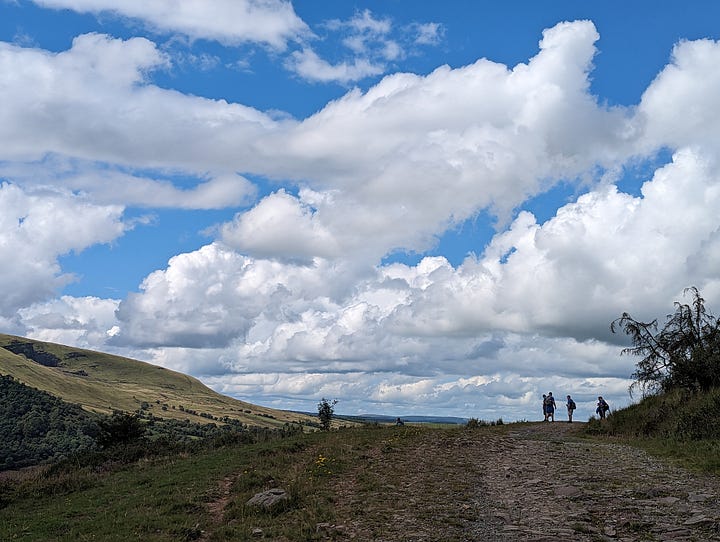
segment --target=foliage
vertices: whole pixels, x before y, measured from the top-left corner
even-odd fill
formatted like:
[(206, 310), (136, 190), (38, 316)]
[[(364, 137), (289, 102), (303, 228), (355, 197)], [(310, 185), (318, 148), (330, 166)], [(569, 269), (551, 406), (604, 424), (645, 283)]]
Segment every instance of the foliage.
[(323, 397), (318, 404), (318, 417), (323, 430), (329, 430), (331, 425), (332, 420), (334, 415), (334, 407), (338, 401), (337, 399), (329, 401)]
[(0, 470), (15, 469), (51, 461), (57, 461), (77, 453), (93, 450), (97, 447), (96, 438), (100, 431), (97, 417), (83, 410), (80, 406), (66, 403), (51, 395), (21, 384), (9, 376), (0, 376), (0, 457)]
[(196, 450), (205, 447), (217, 447), (262, 442), (303, 432), (300, 424), (287, 424), (277, 429), (245, 425), (234, 419), (226, 418), (222, 424), (211, 423), (201, 424), (183, 420), (170, 420), (156, 417), (142, 409), (133, 414), (117, 411), (111, 416), (89, 413), (77, 405), (67, 403), (47, 393), (21, 384), (9, 376), (0, 376), (0, 471), (50, 463), (54, 464), (54, 469), (62, 470), (78, 463), (97, 467), (110, 463), (126, 464), (139, 459)]
[(684, 293), (691, 292), (693, 299), (690, 304), (675, 303), (675, 312), (667, 317), (667, 322), (658, 333), (658, 321), (644, 322), (638, 321), (626, 313), (611, 323), (611, 332), (621, 330), (632, 339), (632, 347), (623, 349), (621, 353), (642, 356), (632, 376), (635, 380), (630, 390), (639, 387), (645, 395), (676, 389), (696, 390), (707, 390), (720, 385), (720, 320), (708, 312), (696, 287), (686, 288)]
[(470, 418), (466, 423), (465, 427), (469, 429), (473, 429), (481, 427), (496, 426), (504, 425), (504, 421), (500, 418), (496, 421), (489, 421), (482, 420), (475, 418)]
[(146, 429), (138, 416), (122, 412), (115, 412), (112, 417), (99, 421), (100, 433), (97, 439), (98, 443), (101, 447), (106, 448), (115, 445), (129, 443), (142, 437)]

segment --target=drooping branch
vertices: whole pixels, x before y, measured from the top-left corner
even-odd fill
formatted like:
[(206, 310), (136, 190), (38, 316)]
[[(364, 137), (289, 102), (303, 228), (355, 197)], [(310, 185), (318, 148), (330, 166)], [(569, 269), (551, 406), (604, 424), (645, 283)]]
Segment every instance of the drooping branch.
[(674, 303), (675, 313), (668, 315), (666, 325), (657, 333), (657, 319), (647, 323), (636, 320), (626, 313), (611, 323), (610, 327), (612, 332), (622, 331), (630, 337), (633, 346), (622, 349), (621, 354), (629, 354), (641, 357), (632, 376), (636, 379), (631, 388), (639, 387), (645, 392), (656, 392), (678, 387), (695, 390), (708, 388), (720, 385), (720, 319), (716, 319), (706, 310), (703, 299), (695, 287), (685, 288), (684, 293), (692, 292), (693, 300), (691, 304)]

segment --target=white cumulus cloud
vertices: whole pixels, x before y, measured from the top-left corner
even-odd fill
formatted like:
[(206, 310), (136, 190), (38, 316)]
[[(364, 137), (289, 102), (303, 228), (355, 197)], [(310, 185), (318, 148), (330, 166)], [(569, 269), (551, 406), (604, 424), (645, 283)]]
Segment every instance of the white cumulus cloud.
[(194, 39), (216, 40), (226, 45), (235, 45), (247, 42), (259, 42), (280, 50), (285, 49), (288, 41), (296, 41), (311, 34), (306, 24), (298, 17), (290, 1), (280, 0), (184, 0), (180, 2), (169, 0), (154, 0), (148, 3), (141, 0), (124, 0), (120, 2), (109, 0), (33, 0), (36, 4), (49, 8), (74, 10), (80, 13), (110, 13), (142, 21), (160, 32), (180, 33)]

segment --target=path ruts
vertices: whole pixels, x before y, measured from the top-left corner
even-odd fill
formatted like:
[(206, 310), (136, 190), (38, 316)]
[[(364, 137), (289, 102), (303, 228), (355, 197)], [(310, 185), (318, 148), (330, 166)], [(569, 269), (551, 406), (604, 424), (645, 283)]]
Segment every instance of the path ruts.
[(720, 478), (690, 472), (653, 458), (638, 449), (609, 442), (580, 439), (573, 434), (581, 424), (558, 422), (505, 426), (504, 431), (466, 430), (421, 434), (413, 446), (384, 444), (384, 448), (369, 450), (358, 470), (337, 480), (336, 491), (337, 522), (323, 527), (328, 539), (371, 541), (509, 541), (557, 542), (561, 540), (584, 541), (720, 541)]

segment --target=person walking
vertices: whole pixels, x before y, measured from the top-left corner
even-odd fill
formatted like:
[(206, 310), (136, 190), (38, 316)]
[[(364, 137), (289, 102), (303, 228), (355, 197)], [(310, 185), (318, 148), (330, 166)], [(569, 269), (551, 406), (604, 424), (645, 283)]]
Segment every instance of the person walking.
[(546, 408), (547, 420), (554, 422), (554, 413), (556, 409), (556, 403), (551, 391), (549, 392), (545, 400), (546, 404)]
[(547, 404), (547, 395), (543, 393), (542, 406), (545, 423), (546, 422), (548, 421)]
[(572, 398), (571, 399), (571, 395), (567, 395), (567, 400), (566, 404), (568, 413), (568, 423), (572, 423), (573, 419), (573, 413), (576, 408), (576, 404)]
[(597, 405), (596, 412), (599, 416), (601, 420), (605, 419), (606, 415), (610, 408), (607, 402), (603, 398), (603, 397), (599, 395)]

